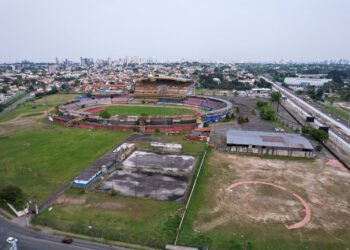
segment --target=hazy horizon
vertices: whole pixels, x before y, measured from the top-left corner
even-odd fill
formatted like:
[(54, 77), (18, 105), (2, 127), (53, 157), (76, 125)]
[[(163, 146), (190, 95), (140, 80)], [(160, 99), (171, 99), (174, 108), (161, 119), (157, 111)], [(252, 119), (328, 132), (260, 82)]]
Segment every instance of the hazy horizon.
[(126, 56), (136, 56), (144, 58), (179, 60), (214, 61), (222, 60), (227, 61), (273, 62), (283, 60), (288, 61), (311, 62), (329, 60), (350, 59), (350, 34), (348, 26), (350, 22), (350, 1), (342, 0), (307, 1), (299, 0), (288, 1), (270, 0), (263, 1), (255, 0), (216, 1), (182, 0), (172, 2), (156, 0), (145, 1), (91, 0), (70, 0), (53, 1), (35, 0), (31, 1), (19, 0), (0, 0), (2, 13), (0, 20), (3, 25), (0, 52), (0, 62), (15, 62), (25, 59), (37, 62), (53, 62), (55, 58), (78, 61), (80, 57), (103, 58), (122, 58)]

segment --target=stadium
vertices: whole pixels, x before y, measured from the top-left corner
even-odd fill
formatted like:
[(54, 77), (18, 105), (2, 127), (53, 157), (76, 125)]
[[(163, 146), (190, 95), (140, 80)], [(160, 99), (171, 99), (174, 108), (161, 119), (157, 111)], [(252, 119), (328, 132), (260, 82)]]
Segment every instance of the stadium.
[[(232, 104), (228, 101), (213, 97), (193, 95), (194, 84), (192, 80), (179, 78), (163, 77), (148, 77), (137, 80), (132, 94), (90, 94), (77, 97), (74, 101), (57, 106), (57, 114), (49, 116), (49, 119), (55, 123), (70, 126), (84, 128), (123, 131), (148, 132), (172, 132), (191, 131), (201, 123), (206, 122), (208, 123), (215, 122), (232, 112)], [(111, 115), (109, 118), (101, 118), (100, 112), (104, 110), (108, 110)]]

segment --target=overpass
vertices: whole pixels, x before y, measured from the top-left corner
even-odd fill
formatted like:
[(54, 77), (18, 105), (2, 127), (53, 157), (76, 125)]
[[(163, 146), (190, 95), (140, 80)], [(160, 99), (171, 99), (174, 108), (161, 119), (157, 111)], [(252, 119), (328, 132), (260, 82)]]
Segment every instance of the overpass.
[(331, 124), (329, 133), (330, 140), (337, 144), (342, 146), (345, 151), (350, 152), (350, 128), (344, 124), (338, 121), (321, 110), (311, 105), (297, 96), (289, 90), (283, 87), (279, 84), (275, 82), (264, 76), (259, 77), (272, 84), (273, 88), (288, 98), (287, 102), (303, 116), (309, 116), (311, 113), (319, 119), (315, 119), (315, 124), (318, 126), (322, 126), (325, 122)]

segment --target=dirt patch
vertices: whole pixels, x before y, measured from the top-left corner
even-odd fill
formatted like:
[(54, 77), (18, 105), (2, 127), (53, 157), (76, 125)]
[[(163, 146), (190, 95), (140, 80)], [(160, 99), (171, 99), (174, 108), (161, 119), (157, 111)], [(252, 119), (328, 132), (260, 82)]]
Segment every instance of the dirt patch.
[[(213, 152), (207, 166), (210, 186), (204, 190), (209, 202), (201, 206), (198, 213), (198, 217), (194, 222), (194, 231), (208, 231), (220, 226), (228, 225), (232, 221), (248, 226), (254, 223), (271, 223), (271, 225), (281, 224), (292, 225), (297, 223), (305, 217), (305, 212), (308, 213), (303, 206), (310, 206), (312, 217), (309, 223), (296, 224), (298, 226), (305, 225), (305, 229), (314, 229), (327, 231), (338, 230), (345, 230), (350, 228), (350, 195), (348, 191), (350, 187), (350, 173), (327, 165), (328, 159), (318, 159), (314, 161), (293, 161), (268, 159)], [(282, 190), (268, 189), (252, 185), (245, 185), (233, 190), (227, 189), (233, 182), (252, 180), (267, 182), (271, 182), (276, 185), (285, 187), (291, 192), (282, 192)]]
[(57, 204), (72, 205), (82, 205), (86, 203), (86, 198), (85, 196), (81, 196), (77, 197), (69, 196), (62, 194), (64, 195), (59, 196), (56, 201)]

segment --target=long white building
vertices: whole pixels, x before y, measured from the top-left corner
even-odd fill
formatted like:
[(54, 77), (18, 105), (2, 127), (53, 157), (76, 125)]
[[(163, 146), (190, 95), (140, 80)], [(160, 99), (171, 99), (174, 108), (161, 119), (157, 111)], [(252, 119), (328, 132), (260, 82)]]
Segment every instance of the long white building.
[(324, 79), (306, 78), (302, 78), (286, 77), (284, 81), (285, 85), (286, 83), (290, 88), (297, 89), (302, 89), (309, 86), (321, 87), (322, 86), (326, 83), (331, 81), (331, 79)]

